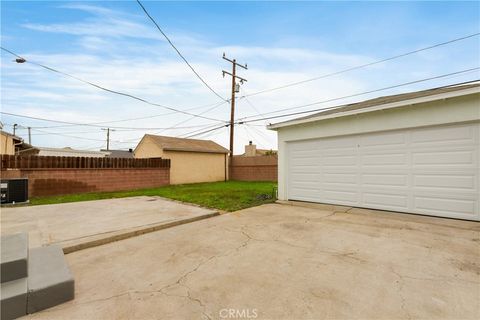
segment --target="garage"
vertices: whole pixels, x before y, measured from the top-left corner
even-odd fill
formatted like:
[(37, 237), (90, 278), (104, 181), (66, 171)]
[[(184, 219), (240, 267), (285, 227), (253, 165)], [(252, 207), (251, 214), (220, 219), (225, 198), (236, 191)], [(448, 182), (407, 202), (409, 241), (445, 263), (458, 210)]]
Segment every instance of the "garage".
[(279, 145), (279, 199), (323, 203), (470, 220), (480, 220), (480, 103), (479, 84), (472, 84), (451, 86), (392, 96), (378, 98), (335, 108), (310, 116), (272, 125), (271, 129), (278, 131)]

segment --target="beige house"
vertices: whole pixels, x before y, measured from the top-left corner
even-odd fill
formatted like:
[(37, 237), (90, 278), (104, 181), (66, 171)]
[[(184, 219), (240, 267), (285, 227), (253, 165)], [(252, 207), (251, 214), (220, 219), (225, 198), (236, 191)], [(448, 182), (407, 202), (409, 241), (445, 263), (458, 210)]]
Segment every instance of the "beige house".
[(5, 154), (14, 155), (16, 150), (23, 143), (23, 139), (12, 134), (4, 131), (2, 129), (1, 133), (0, 146), (0, 154)]
[(214, 142), (209, 140), (190, 139), (151, 135), (146, 134), (142, 139), (134, 150), (134, 158), (153, 158), (160, 157), (171, 160), (170, 179), (170, 184), (178, 184), (203, 182), (224, 181), (228, 179), (228, 150)]

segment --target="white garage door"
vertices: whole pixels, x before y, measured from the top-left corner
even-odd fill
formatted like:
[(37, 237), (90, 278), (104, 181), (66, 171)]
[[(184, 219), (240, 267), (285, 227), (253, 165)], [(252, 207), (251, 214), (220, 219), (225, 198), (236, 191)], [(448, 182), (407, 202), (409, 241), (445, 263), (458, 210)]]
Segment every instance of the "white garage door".
[(287, 191), (289, 199), (387, 210), (474, 220), (480, 220), (480, 166), (480, 123), (441, 126), (375, 133), (291, 142), (287, 143)]

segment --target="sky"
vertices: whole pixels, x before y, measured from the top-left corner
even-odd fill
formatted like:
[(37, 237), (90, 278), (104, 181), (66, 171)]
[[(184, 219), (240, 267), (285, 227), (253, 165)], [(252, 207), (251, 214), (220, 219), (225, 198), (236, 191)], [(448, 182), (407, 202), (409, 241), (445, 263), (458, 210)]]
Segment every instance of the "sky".
[[(294, 107), (473, 68), (480, 66), (480, 37), (477, 36), (365, 68), (282, 89), (242, 98), (248, 94), (319, 76), (480, 32), (480, 2), (466, 2), (253, 2), (182, 2), (142, 1), (145, 7), (174, 44), (199, 74), (224, 99), (230, 98), (231, 80), (229, 76), (222, 77), (222, 70), (231, 71), (231, 64), (222, 59), (222, 54), (248, 65), (248, 70), (238, 69), (238, 75), (249, 80), (240, 86), (234, 118), (248, 120), (283, 114), (271, 112), (292, 107), (290, 112), (311, 110), (359, 101), (379, 96), (431, 88), (480, 78), (479, 70), (462, 74), (297, 109)], [(209, 118), (195, 117), (103, 91), (75, 80), (28, 63), (16, 64), (13, 56), (1, 51), (1, 111), (5, 112), (66, 122), (96, 124), (96, 126), (77, 126), (1, 114), (4, 131), (12, 132), (12, 124), (19, 125), (16, 133), (28, 141), (27, 126), (32, 128), (32, 144), (45, 147), (70, 147), (95, 151), (106, 147), (104, 128), (112, 127), (110, 149), (133, 149), (145, 133), (214, 140), (228, 149), (229, 129), (223, 125), (230, 117), (230, 105), (211, 92), (194, 74), (155, 27), (135, 1), (1, 1), (1, 45), (30, 61), (37, 62), (110, 89), (134, 95), (154, 103)], [(277, 147), (276, 132), (267, 129), (265, 125), (293, 118), (287, 117), (235, 125), (235, 154), (241, 154), (250, 140), (260, 148), (273, 149)]]

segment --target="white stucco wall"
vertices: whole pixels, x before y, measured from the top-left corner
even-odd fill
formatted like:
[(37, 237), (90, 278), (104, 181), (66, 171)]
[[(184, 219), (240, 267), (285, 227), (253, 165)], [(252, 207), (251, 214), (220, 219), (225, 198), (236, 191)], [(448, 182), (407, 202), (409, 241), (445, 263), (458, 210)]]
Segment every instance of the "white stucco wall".
[(278, 133), (278, 196), (280, 200), (287, 200), (286, 182), (287, 174), (287, 150), (289, 141), (294, 141), (353, 134), (428, 126), (453, 123), (470, 122), (480, 122), (480, 93), (468, 95), (395, 108), (376, 111), (323, 120), (315, 122), (295, 125), (276, 129)]

